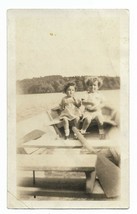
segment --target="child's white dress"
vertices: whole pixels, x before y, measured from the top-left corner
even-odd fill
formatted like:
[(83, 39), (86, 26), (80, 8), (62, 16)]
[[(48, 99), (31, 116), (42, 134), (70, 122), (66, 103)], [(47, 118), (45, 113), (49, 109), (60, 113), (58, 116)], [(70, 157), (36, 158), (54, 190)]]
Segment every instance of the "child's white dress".
[[(88, 118), (92, 120), (96, 118), (100, 118), (98, 119), (102, 121), (99, 121), (103, 123), (104, 118), (103, 117), (101, 109), (101, 105), (104, 101), (104, 97), (98, 92), (94, 92), (96, 93), (90, 93), (86, 94), (84, 101), (93, 103), (91, 104), (89, 104), (85, 105), (85, 109), (83, 115), (83, 119), (86, 118)], [(93, 109), (94, 106), (99, 106), (95, 109)]]
[(67, 96), (63, 98), (60, 105), (62, 111), (60, 115), (60, 119), (63, 119), (65, 116), (68, 120), (72, 120), (76, 118), (76, 117), (80, 117), (81, 116), (81, 112), (79, 108), (81, 104), (80, 105), (80, 101), (73, 97), (67, 97)]

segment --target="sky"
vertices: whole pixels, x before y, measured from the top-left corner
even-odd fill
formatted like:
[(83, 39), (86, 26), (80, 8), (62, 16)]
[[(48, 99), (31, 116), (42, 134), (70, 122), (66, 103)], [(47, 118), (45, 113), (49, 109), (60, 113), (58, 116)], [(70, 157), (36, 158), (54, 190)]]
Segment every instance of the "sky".
[(109, 11), (101, 10), (59, 10), (15, 10), (13, 14), (14, 20), (10, 25), (14, 25), (15, 33), (15, 41), (16, 73), (16, 79), (19, 80), (28, 78), (39, 77), (50, 75), (75, 76), (92, 75), (97, 75), (120, 76), (120, 13), (115, 10), (107, 10)]

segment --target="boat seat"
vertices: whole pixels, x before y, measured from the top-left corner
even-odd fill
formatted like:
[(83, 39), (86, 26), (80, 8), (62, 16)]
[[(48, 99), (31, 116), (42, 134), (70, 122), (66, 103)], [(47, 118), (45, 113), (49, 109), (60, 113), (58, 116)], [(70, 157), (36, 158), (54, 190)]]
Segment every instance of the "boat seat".
[[(86, 133), (87, 134), (89, 134), (91, 131), (93, 136), (93, 132), (95, 133), (98, 129), (99, 135), (98, 133), (96, 137), (102, 140), (105, 139), (106, 139), (106, 133), (111, 127), (115, 127), (119, 126), (119, 117), (118, 112), (114, 109), (108, 106), (104, 106), (102, 109), (102, 113), (104, 118), (104, 130), (100, 129), (97, 128), (98, 125), (96, 120), (95, 119), (93, 120), (92, 121)], [(63, 136), (61, 128), (63, 127), (63, 123), (59, 118), (60, 112), (60, 108), (61, 107), (57, 106), (53, 108), (47, 113), (51, 116), (50, 117), (51, 121), (49, 125), (53, 126), (55, 129), (57, 133), (61, 137)], [(70, 122), (70, 127), (72, 127), (74, 125), (72, 120), (72, 122)], [(81, 129), (83, 121), (81, 121), (80, 124), (80, 129)]]
[(35, 172), (38, 171), (57, 171), (76, 172), (84, 172), (86, 177), (85, 188), (86, 193), (92, 193), (93, 190), (96, 177), (96, 167), (97, 155), (93, 154), (78, 154), (74, 152), (72, 154), (71, 152), (66, 155), (62, 153), (61, 155), (57, 153), (53, 155), (49, 154), (43, 155), (45, 154), (38, 155), (34, 155), (18, 154), (17, 157), (17, 166), (18, 170), (28, 171), (32, 171), (32, 179), (33, 185), (35, 188), (36, 179)]

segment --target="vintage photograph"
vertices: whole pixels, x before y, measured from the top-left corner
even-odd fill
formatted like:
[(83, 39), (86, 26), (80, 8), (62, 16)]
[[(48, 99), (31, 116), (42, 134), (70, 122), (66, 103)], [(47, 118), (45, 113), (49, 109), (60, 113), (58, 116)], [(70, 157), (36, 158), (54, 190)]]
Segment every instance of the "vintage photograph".
[[(124, 10), (115, 10), (67, 9), (19, 10), (8, 10), (8, 98), (9, 102), (8, 111), (8, 155), (8, 206), (14, 208), (116, 208), (124, 208), (128, 207), (128, 97), (128, 11)], [(13, 194), (15, 198), (13, 202)]]

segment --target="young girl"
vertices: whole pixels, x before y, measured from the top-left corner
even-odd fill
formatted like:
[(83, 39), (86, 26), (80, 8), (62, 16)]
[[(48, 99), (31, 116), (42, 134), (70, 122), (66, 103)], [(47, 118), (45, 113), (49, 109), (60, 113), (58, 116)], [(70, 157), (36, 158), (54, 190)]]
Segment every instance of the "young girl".
[(75, 126), (78, 128), (79, 123), (79, 119), (81, 115), (79, 107), (81, 106), (81, 101), (77, 100), (74, 96), (74, 94), (76, 90), (76, 85), (73, 83), (68, 83), (64, 88), (64, 93), (65, 91), (66, 95), (62, 100), (60, 105), (61, 109), (60, 119), (63, 121), (64, 128), (65, 134), (65, 139), (67, 139), (68, 138), (70, 133), (69, 124), (70, 121), (73, 121)]
[(97, 121), (99, 128), (100, 139), (104, 138), (103, 121), (104, 120), (103, 117), (101, 110), (101, 109), (104, 105), (104, 99), (102, 95), (98, 92), (98, 89), (101, 87), (102, 83), (101, 79), (97, 78), (90, 78), (92, 79), (88, 79), (87, 83), (86, 83), (88, 90), (87, 94), (85, 98), (86, 99), (83, 99), (82, 103), (85, 107), (85, 110), (83, 116), (83, 121), (84, 119), (83, 125), (81, 131), (82, 134), (84, 134), (89, 126), (92, 120), (95, 119)]

